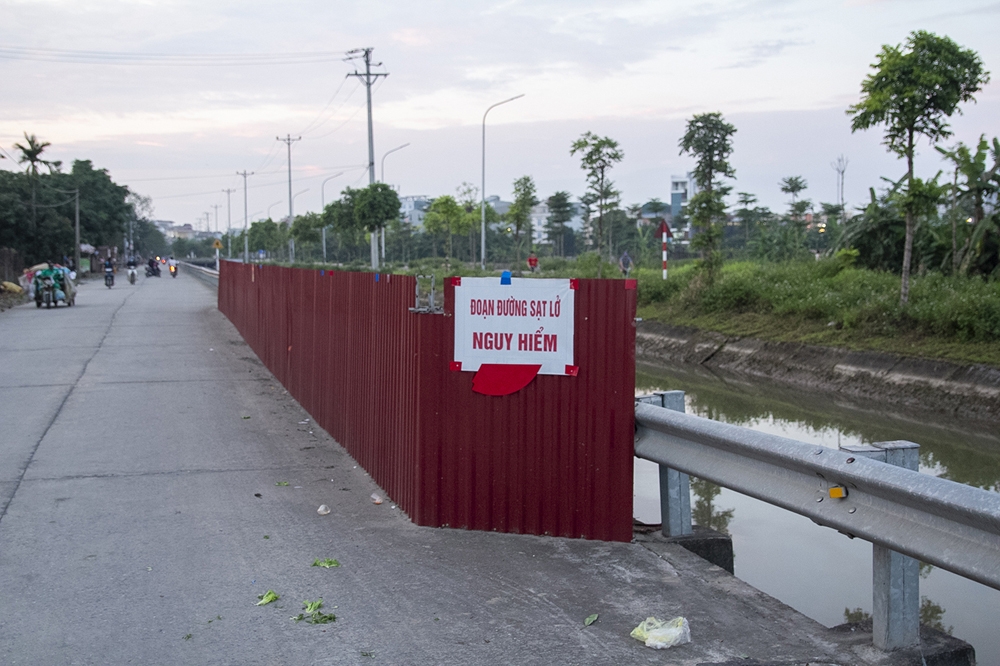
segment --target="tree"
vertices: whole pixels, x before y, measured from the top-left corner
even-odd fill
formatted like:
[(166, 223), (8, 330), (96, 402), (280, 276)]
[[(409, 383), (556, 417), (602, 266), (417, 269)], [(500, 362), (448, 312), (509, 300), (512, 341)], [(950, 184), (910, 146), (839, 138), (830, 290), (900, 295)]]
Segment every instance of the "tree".
[[(852, 118), (852, 131), (865, 130), (877, 125), (885, 125), (883, 140), (888, 150), (907, 160), (906, 191), (915, 193), (913, 170), (914, 151), (917, 135), (922, 135), (932, 144), (951, 136), (951, 131), (946, 120), (957, 111), (960, 103), (974, 100), (974, 96), (990, 78), (975, 51), (962, 48), (950, 39), (924, 31), (914, 31), (908, 38), (905, 47), (884, 45), (871, 67), (874, 71), (865, 78), (861, 85), (862, 99), (846, 111)], [(916, 201), (908, 198), (904, 200), (905, 232), (900, 297), (903, 306), (908, 302), (910, 269), (914, 234)]]
[(29, 136), (25, 131), (26, 146), (16, 142), (13, 147), (21, 151), (21, 155), (18, 160), (19, 164), (29, 163), (26, 172), (30, 178), (32, 199), (32, 227), (37, 226), (37, 182), (39, 175), (38, 165), (43, 164), (49, 167), (50, 173), (56, 171), (61, 163), (44, 160), (41, 156), (47, 146), (51, 146), (50, 142), (39, 142), (34, 134)]
[(546, 222), (547, 239), (553, 244), (554, 255), (565, 257), (565, 236), (567, 232), (567, 224), (572, 219), (573, 211), (573, 206), (570, 200), (570, 193), (563, 191), (558, 191), (546, 200), (549, 212)]
[(726, 205), (723, 199), (732, 188), (721, 184), (720, 177), (735, 178), (735, 169), (727, 162), (732, 150), (732, 137), (737, 129), (725, 121), (720, 112), (695, 115), (688, 121), (685, 134), (679, 141), (680, 154), (687, 153), (696, 159), (693, 175), (699, 191), (688, 201), (687, 212), (692, 224), (698, 231), (691, 243), (692, 248), (701, 250), (701, 265), (709, 284), (713, 283), (722, 263), (722, 256), (720, 250)]
[(447, 258), (450, 264), (452, 253), (452, 245), (451, 240), (452, 232), (461, 222), (464, 212), (453, 196), (445, 195), (432, 200), (424, 219), (424, 227), (428, 233), (436, 235), (447, 235)]
[(469, 260), (474, 263), (476, 259), (475, 244), (475, 229), (481, 224), (481, 202), (478, 195), (479, 188), (468, 182), (463, 182), (456, 190), (458, 196), (456, 200), (462, 209), (464, 214), (453, 229), (453, 233), (457, 235), (467, 235), (469, 242)]
[(745, 242), (748, 244), (750, 240), (751, 232), (756, 226), (760, 219), (759, 208), (753, 207), (758, 201), (757, 197), (747, 192), (739, 192), (737, 195), (737, 203), (739, 207), (736, 212), (736, 216), (744, 229), (745, 235)]
[(355, 203), (355, 197), (360, 190), (348, 187), (341, 192), (341, 198), (332, 202), (325, 207), (322, 217), (323, 225), (331, 228), (337, 244), (336, 253), (338, 260), (343, 260), (345, 250), (348, 257), (354, 256), (357, 248), (365, 241), (366, 230), (359, 225), (354, 215)]
[(781, 192), (792, 195), (792, 204), (796, 202), (798, 194), (808, 188), (807, 180), (800, 176), (792, 176), (782, 179), (779, 184)]
[(321, 239), (321, 230), (323, 226), (323, 217), (318, 213), (310, 212), (305, 214), (296, 216), (290, 228), (290, 235), (295, 239), (297, 243), (318, 243)]
[(531, 226), (531, 209), (539, 203), (536, 194), (536, 187), (531, 176), (526, 176), (516, 179), (513, 185), (514, 191), (514, 201), (505, 215), (505, 219), (513, 230), (515, 247), (516, 266), (520, 268), (521, 254), (521, 233), (527, 228), (530, 242)]
[(356, 223), (361, 229), (365, 229), (373, 235), (371, 247), (372, 263), (374, 269), (377, 265), (377, 255), (374, 235), (391, 220), (399, 215), (401, 205), (397, 193), (388, 185), (384, 183), (374, 183), (354, 193), (354, 215)]
[[(596, 235), (598, 254), (603, 257), (604, 241), (604, 219), (606, 212), (617, 207), (619, 193), (614, 189), (613, 184), (607, 177), (607, 171), (623, 159), (624, 155), (617, 142), (607, 137), (600, 137), (588, 131), (572, 144), (570, 155), (581, 154), (581, 167), (587, 174), (588, 190), (597, 206), (597, 226)], [(598, 275), (600, 278), (601, 272), (599, 267)]]
[[(957, 239), (957, 215), (952, 210), (952, 271), (967, 273), (973, 256), (973, 252), (980, 244), (988, 228), (994, 226), (996, 222), (990, 217), (996, 217), (996, 213), (987, 218), (984, 203), (1000, 191), (1000, 140), (993, 138), (993, 166), (987, 169), (987, 158), (990, 147), (986, 140), (985, 135), (981, 135), (974, 156), (968, 146), (960, 142), (953, 150), (947, 150), (937, 146), (937, 150), (955, 164), (956, 182), (953, 188), (953, 198), (960, 198), (972, 207), (972, 232), (959, 253)], [(964, 188), (959, 191), (957, 179), (960, 174), (964, 180)]]

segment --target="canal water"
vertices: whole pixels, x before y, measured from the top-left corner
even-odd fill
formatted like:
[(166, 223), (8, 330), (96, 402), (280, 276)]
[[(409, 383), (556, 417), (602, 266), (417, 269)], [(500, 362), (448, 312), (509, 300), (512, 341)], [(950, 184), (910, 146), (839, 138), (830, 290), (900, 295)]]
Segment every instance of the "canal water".
[[(934, 416), (926, 419), (869, 404), (856, 404), (838, 397), (771, 385), (754, 378), (715, 374), (697, 366), (675, 366), (669, 369), (639, 365), (636, 374), (636, 394), (660, 390), (685, 390), (687, 413), (828, 447), (905, 439), (920, 444), (920, 472), (1000, 493), (1000, 427)], [(872, 545), (859, 539), (853, 540), (803, 517), (729, 490), (692, 478), (692, 511), (695, 522), (731, 534), (734, 545), (736, 576), (826, 626), (844, 623), (847, 611), (872, 612)], [(935, 567), (922, 565), (920, 587), (923, 623), (935, 625), (974, 645), (979, 664), (1000, 664), (1000, 592)], [(635, 465), (634, 517), (643, 523), (659, 523), (657, 466), (637, 459)]]

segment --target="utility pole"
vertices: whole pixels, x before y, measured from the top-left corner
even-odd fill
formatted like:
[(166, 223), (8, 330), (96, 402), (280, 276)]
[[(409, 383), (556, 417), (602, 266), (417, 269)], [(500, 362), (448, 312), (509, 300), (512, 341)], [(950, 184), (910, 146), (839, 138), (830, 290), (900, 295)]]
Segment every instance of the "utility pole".
[[(841, 155), (836, 160), (830, 164), (837, 174), (837, 192), (838, 202), (843, 210), (845, 204), (844, 197), (844, 177), (849, 160), (845, 156)], [(842, 216), (845, 211), (842, 210)]]
[(244, 263), (249, 263), (248, 225), (248, 217), (247, 213), (248, 209), (247, 204), (247, 177), (255, 173), (244, 170), (243, 172), (237, 172), (237, 175), (242, 176), (244, 181), (244, 259)]
[(80, 254), (80, 199), (79, 188), (74, 190), (75, 198), (75, 244), (74, 267), (79, 279), (80, 273), (80, 263), (81, 259)]
[(288, 180), (289, 202), (289, 207), (288, 224), (291, 225), (293, 221), (293, 202), (292, 187), (291, 164), (291, 145), (293, 142), (301, 140), (302, 137), (292, 138), (289, 133), (284, 140), (280, 137), (276, 137), (276, 140), (287, 143), (288, 153)]
[(215, 230), (217, 233), (219, 229), (218, 222), (218, 209), (222, 206), (218, 204), (213, 204), (212, 207), (214, 208), (215, 218)]
[(227, 258), (232, 259), (231, 246), (231, 193), (235, 191), (235, 189), (223, 189), (222, 191), (227, 194), (227, 247), (228, 245), (227, 254)]
[[(375, 184), (374, 159), (373, 124), (372, 113), (372, 100), (371, 96), (373, 83), (380, 77), (386, 77), (389, 73), (371, 73), (371, 66), (380, 67), (382, 63), (371, 63), (372, 46), (348, 51), (346, 61), (362, 58), (365, 65), (364, 73), (357, 71), (347, 74), (347, 76), (354, 76), (363, 81), (367, 90), (368, 132), (368, 145), (369, 159), (368, 163), (369, 185)], [(376, 232), (372, 232), (370, 245), (372, 270), (377, 269), (379, 263), (377, 236)]]

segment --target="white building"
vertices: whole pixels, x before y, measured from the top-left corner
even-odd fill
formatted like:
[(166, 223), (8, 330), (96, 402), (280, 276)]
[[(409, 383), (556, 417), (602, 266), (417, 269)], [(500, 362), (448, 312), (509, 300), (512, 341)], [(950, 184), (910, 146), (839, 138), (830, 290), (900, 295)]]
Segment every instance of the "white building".
[(433, 198), (421, 195), (400, 197), (401, 206), (400, 210), (405, 222), (410, 225), (415, 229), (422, 228), (424, 218)]
[(676, 218), (690, 199), (697, 193), (697, 186), (691, 171), (682, 176), (672, 175), (670, 189), (670, 213), (672, 218)]

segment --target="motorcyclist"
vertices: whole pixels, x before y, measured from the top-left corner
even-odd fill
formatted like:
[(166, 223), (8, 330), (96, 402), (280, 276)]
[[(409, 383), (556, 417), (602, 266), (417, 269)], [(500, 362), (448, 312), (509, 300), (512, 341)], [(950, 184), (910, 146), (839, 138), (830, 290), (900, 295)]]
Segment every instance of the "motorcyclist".
[(168, 269), (172, 274), (176, 274), (178, 265), (177, 262), (172, 255), (171, 255), (168, 261)]
[(104, 272), (105, 272), (106, 277), (109, 273), (111, 277), (111, 284), (115, 283), (114, 282), (114, 274), (115, 264), (111, 256), (108, 256), (103, 263)]
[(136, 275), (136, 270), (138, 263), (138, 258), (134, 255), (129, 255), (126, 265), (127, 265), (129, 281), (134, 284)]
[(148, 261), (148, 276), (155, 276), (159, 274), (159, 266), (157, 261), (154, 257), (150, 257)]

